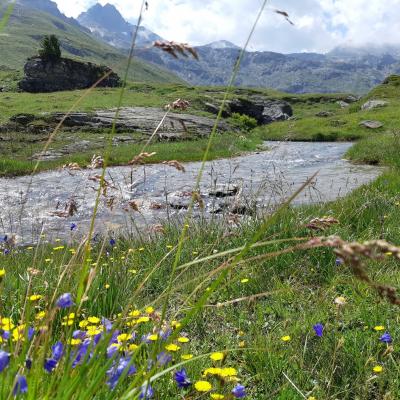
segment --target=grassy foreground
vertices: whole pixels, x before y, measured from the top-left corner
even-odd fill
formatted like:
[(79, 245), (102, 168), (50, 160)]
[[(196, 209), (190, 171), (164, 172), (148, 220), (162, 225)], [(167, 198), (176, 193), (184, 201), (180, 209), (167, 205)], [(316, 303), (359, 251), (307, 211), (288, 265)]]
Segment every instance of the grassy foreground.
[[(150, 240), (108, 238), (91, 244), (90, 254), (83, 251), (74, 239), (76, 226), (71, 226), (71, 243), (50, 245), (40, 244), (31, 248), (13, 248), (4, 243), (4, 252), (0, 259), (2, 341), (0, 345), (0, 398), (9, 398), (14, 388), (15, 395), (32, 399), (227, 399), (242, 398), (245, 391), (249, 399), (398, 399), (400, 395), (400, 354), (398, 348), (400, 334), (398, 306), (392, 305), (368, 285), (354, 277), (348, 264), (340, 262), (330, 248), (305, 250), (292, 247), (318, 236), (336, 235), (347, 241), (385, 240), (395, 244), (400, 244), (400, 169), (400, 149), (396, 136), (388, 132), (383, 139), (377, 134), (370, 135), (356, 144), (348, 154), (355, 160), (373, 162), (388, 166), (388, 171), (375, 182), (359, 189), (344, 199), (321, 206), (289, 208), (266, 219), (244, 223), (238, 228), (191, 221), (187, 227), (178, 267), (173, 269), (180, 233), (178, 227), (170, 226), (161, 234)], [(397, 250), (385, 253), (381, 259), (366, 262), (372, 281), (400, 287)], [(306, 227), (312, 218), (326, 216), (334, 217), (340, 222), (321, 232), (312, 231)], [(250, 243), (263, 224), (262, 234), (258, 239), (259, 247), (251, 249), (233, 264), (230, 256), (240, 252), (232, 250)], [(275, 124), (270, 129), (283, 129), (284, 124)], [(90, 272), (84, 282), (82, 269)], [(87, 290), (82, 294), (82, 283)]]

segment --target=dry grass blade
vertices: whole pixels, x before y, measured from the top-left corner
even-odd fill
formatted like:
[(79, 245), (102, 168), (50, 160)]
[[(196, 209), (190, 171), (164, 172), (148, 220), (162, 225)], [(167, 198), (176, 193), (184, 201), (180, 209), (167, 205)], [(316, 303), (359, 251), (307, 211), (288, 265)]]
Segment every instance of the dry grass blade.
[(91, 163), (89, 164), (87, 168), (90, 169), (92, 169), (103, 168), (104, 164), (104, 160), (101, 156), (93, 155), (92, 160), (91, 158)]
[(164, 107), (165, 109), (180, 110), (184, 111), (185, 110), (190, 106), (190, 102), (186, 100), (182, 99), (179, 98), (173, 102), (168, 104)]
[(184, 167), (181, 163), (176, 160), (173, 160), (169, 161), (164, 161), (163, 164), (174, 168), (181, 172), (186, 172), (185, 168)]
[(55, 216), (62, 218), (72, 217), (77, 211), (78, 213), (78, 207), (77, 203), (75, 199), (70, 199), (66, 204), (64, 210), (57, 210), (53, 212), (50, 213), (50, 215)]
[(334, 225), (339, 224), (338, 220), (332, 217), (323, 217), (321, 218), (315, 218), (310, 221), (307, 225), (306, 227), (313, 230), (323, 231)]
[(82, 169), (79, 165), (78, 163), (69, 163), (62, 166), (62, 169), (72, 171), (80, 171)]
[(190, 46), (186, 43), (180, 43), (172, 41), (155, 41), (153, 45), (154, 47), (158, 48), (174, 57), (174, 58), (178, 58), (178, 54), (179, 54), (185, 57), (188, 57), (188, 53), (192, 55), (194, 59), (199, 60), (199, 58), (197, 52), (194, 48)]
[(287, 12), (280, 10), (274, 10), (274, 12), (284, 17), (288, 23), (289, 22), (291, 25), (295, 25), (290, 19), (289, 14)]
[(128, 161), (128, 165), (142, 165), (145, 161), (147, 159), (152, 157), (158, 153), (154, 152), (150, 153), (144, 152), (142, 152), (137, 156), (133, 158), (129, 163)]

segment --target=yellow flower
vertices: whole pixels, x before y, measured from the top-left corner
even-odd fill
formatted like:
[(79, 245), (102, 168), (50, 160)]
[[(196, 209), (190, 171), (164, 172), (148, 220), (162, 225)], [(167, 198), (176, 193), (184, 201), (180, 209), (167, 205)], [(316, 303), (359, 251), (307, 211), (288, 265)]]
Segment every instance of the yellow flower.
[(158, 340), (158, 336), (157, 334), (153, 334), (151, 335), (147, 338), (151, 341), (156, 341)]
[(203, 375), (205, 377), (207, 377), (209, 375), (221, 375), (222, 369), (220, 368), (216, 368), (212, 367), (204, 370)]
[(308, 400), (318, 400), (313, 396), (311, 396), (306, 399)]
[(53, 250), (56, 251), (62, 250), (66, 247), (62, 246), (57, 246), (59, 247), (54, 247)]
[(70, 345), (75, 346), (81, 344), (82, 340), (80, 339), (76, 339), (72, 338), (71, 340), (70, 338), (69, 344), (72, 344)]
[(129, 351), (135, 351), (139, 346), (135, 344), (130, 344), (128, 348)]
[(180, 350), (180, 347), (178, 345), (174, 344), (168, 344), (170, 345), (166, 345), (165, 348), (166, 350), (171, 352), (175, 352)]
[(249, 279), (247, 278), (245, 278), (241, 280), (241, 283), (245, 284), (243, 283), (248, 283), (249, 281)]
[(69, 326), (73, 325), (74, 321), (73, 319), (69, 319), (61, 323), (62, 326)]
[(195, 384), (195, 389), (199, 392), (207, 392), (211, 390), (212, 389), (212, 385), (209, 382), (205, 381), (197, 381)]
[(89, 326), (87, 329), (87, 335), (90, 336), (95, 336), (101, 333), (102, 331), (103, 330), (99, 328), (101, 327), (93, 326)]
[(149, 322), (150, 320), (150, 318), (148, 317), (140, 317), (136, 322), (137, 324)]
[(84, 328), (88, 326), (87, 325), (90, 323), (86, 320), (83, 320), (79, 322), (79, 326), (80, 328)]
[(144, 251), (145, 249), (146, 248), (142, 247), (137, 250), (141, 251)]
[(240, 348), (244, 348), (245, 346), (245, 341), (241, 341), (240, 340), (239, 345)]
[(6, 272), (5, 269), (0, 269), (0, 278), (4, 276), (5, 276)]
[(222, 368), (221, 371), (220, 376), (223, 377), (228, 377), (237, 376), (238, 373), (236, 369), (231, 367), (226, 367), (228, 368)]
[(342, 306), (346, 304), (347, 302), (346, 298), (342, 296), (338, 296), (340, 297), (335, 298), (334, 302), (339, 306)]
[(171, 322), (171, 324), (172, 328), (177, 329), (181, 327), (181, 323), (177, 321), (175, 321), (175, 320)]
[(129, 314), (130, 317), (139, 317), (140, 315), (140, 311), (138, 310), (133, 310), (135, 311), (131, 311)]
[(106, 289), (109, 289), (110, 287), (109, 283), (108, 285), (107, 283), (105, 286)]
[(167, 245), (167, 247), (166, 245), (167, 249), (171, 249), (174, 247), (171, 245)]
[(383, 367), (379, 365), (378, 365), (374, 367), (373, 368), (373, 372), (378, 373), (384, 372), (383, 371)]
[(31, 246), (27, 247), (27, 250), (33, 250), (33, 248), (34, 247)]
[(2, 329), (6, 331), (11, 331), (15, 326), (10, 318), (1, 318), (1, 321), (0, 319)]
[(35, 317), (36, 320), (43, 320), (41, 319), (45, 318), (46, 314), (45, 311), (41, 311), (37, 313)]
[(117, 336), (118, 343), (119, 342), (123, 342), (127, 341), (131, 339), (132, 335), (126, 334), (121, 334)]
[(29, 298), (30, 301), (32, 302), (40, 300), (43, 297), (40, 295), (35, 294), (37, 295), (31, 295)]
[(291, 337), (288, 335), (281, 337), (281, 340), (285, 342), (287, 342), (291, 340)]
[(379, 326), (375, 326), (374, 329), (376, 331), (381, 331), (385, 330), (385, 327), (380, 325)]
[(182, 356), (181, 354), (181, 359), (184, 360), (189, 360), (193, 358), (193, 354), (183, 354)]
[(46, 259), (45, 260), (46, 263), (49, 263), (53, 260), (48, 258)]
[(183, 343), (187, 343), (189, 342), (189, 338), (185, 337), (180, 337), (176, 340), (178, 340), (178, 342)]
[(92, 317), (88, 317), (88, 319), (87, 319), (89, 323), (94, 324), (98, 324), (100, 323), (100, 319), (98, 317), (90, 316)]
[(213, 393), (210, 395), (211, 399), (216, 400), (222, 400), (226, 397), (224, 395), (216, 393)]
[(131, 269), (127, 271), (130, 273), (135, 274), (137, 273), (137, 270), (133, 269)]
[(155, 311), (153, 307), (147, 307), (145, 310), (145, 311), (147, 314), (151, 314)]
[(215, 352), (210, 355), (211, 360), (215, 361), (219, 361), (223, 360), (225, 356), (224, 357), (224, 353), (220, 352)]

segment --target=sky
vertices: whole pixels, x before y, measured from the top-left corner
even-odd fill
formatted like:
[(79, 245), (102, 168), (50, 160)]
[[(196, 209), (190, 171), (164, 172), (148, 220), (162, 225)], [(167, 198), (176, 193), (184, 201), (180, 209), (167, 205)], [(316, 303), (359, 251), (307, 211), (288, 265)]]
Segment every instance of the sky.
[[(269, 0), (250, 43), (249, 50), (260, 51), (273, 51), (285, 53), (298, 52), (327, 52), (339, 45), (354, 46), (387, 44), (400, 45), (400, 0)], [(149, 8), (144, 14), (143, 25), (168, 40), (186, 42), (192, 45), (200, 45), (223, 39), (242, 46), (247, 38), (263, 0), (148, 0)], [(76, 17), (83, 11), (98, 2), (103, 5), (107, 3), (114, 4), (125, 18), (133, 22), (137, 19), (142, 0), (54, 0), (58, 5), (60, 10), (68, 16)], [(295, 25), (291, 25), (281, 16), (272, 11), (276, 9), (287, 11)]]

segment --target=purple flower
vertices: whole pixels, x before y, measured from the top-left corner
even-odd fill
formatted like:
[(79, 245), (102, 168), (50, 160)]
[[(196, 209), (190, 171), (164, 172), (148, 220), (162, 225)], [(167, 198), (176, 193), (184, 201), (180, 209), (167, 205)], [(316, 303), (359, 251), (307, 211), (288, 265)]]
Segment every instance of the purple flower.
[(27, 393), (28, 389), (28, 386), (27, 381), (25, 376), (21, 375), (17, 375), (16, 384), (13, 391), (14, 396), (18, 395), (20, 393)]
[(52, 358), (58, 362), (61, 358), (63, 354), (63, 345), (61, 342), (57, 342), (56, 344), (52, 346)]
[(103, 326), (104, 326), (107, 332), (110, 332), (111, 331), (113, 326), (112, 322), (105, 318), (104, 319), (103, 317), (101, 322)]
[(32, 339), (35, 333), (35, 332), (34, 328), (30, 327), (28, 329), (28, 334), (27, 334), (29, 342)]
[(1, 337), (5, 340), (9, 340), (10, 336), (10, 331), (3, 331), (3, 334), (2, 332)]
[(390, 334), (387, 332), (385, 332), (380, 338), (379, 340), (384, 343), (390, 343), (392, 342), (392, 338)]
[(171, 362), (172, 360), (172, 356), (169, 354), (165, 352), (162, 352), (157, 355), (157, 361), (160, 366), (164, 366)]
[(152, 388), (149, 384), (145, 383), (147, 384), (142, 385), (141, 390), (141, 392), (139, 396), (139, 399), (149, 399), (153, 397), (154, 396), (154, 392)]
[(185, 368), (182, 369), (175, 372), (175, 380), (179, 388), (186, 388), (190, 386), (191, 385), (191, 381), (188, 378)]
[(237, 398), (244, 398), (246, 395), (245, 387), (243, 385), (239, 384), (235, 386), (232, 391), (233, 396)]
[(25, 360), (25, 365), (28, 370), (30, 370), (32, 366), (32, 359), (28, 358)]
[(56, 367), (57, 365), (57, 361), (53, 359), (46, 359), (44, 363), (44, 368), (47, 372), (51, 373)]
[(132, 365), (130, 364), (131, 360), (130, 356), (125, 358), (121, 358), (118, 363), (118, 364), (111, 367), (107, 372), (107, 374), (109, 378), (107, 382), (107, 386), (108, 384), (112, 390), (113, 389), (115, 388), (118, 382), (118, 381), (124, 372), (129, 376), (134, 375), (132, 374), (136, 373), (136, 368)]
[(76, 339), (84, 339), (86, 336), (86, 332), (79, 330), (75, 330), (72, 335), (73, 338)]
[(315, 332), (316, 336), (321, 337), (323, 336), (324, 326), (320, 323), (313, 325), (313, 328)]
[(109, 243), (113, 248), (116, 244), (116, 240), (112, 238), (113, 239), (110, 239)]
[(77, 225), (75, 223), (71, 223), (70, 228), (71, 231), (75, 231), (73, 230), (77, 229)]
[(0, 372), (1, 372), (8, 366), (10, 359), (10, 354), (2, 350), (0, 350)]
[(59, 297), (56, 303), (57, 306), (61, 308), (67, 308), (73, 306), (74, 304), (70, 293), (65, 293)]
[(337, 258), (335, 262), (335, 265), (338, 266), (342, 265), (343, 263), (343, 261), (339, 258)]

